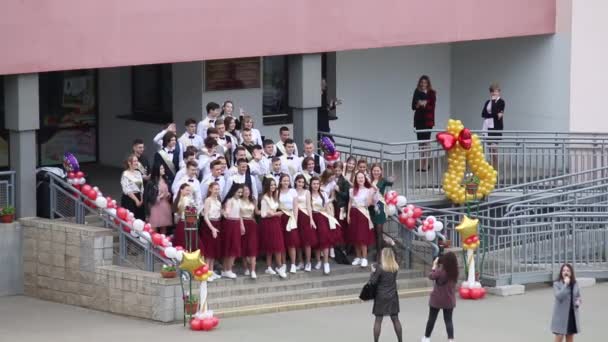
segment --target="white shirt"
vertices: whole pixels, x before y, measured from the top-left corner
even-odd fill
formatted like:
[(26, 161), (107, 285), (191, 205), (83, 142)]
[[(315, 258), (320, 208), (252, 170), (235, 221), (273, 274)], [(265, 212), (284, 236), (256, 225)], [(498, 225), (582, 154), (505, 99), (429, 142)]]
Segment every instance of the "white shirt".
[[(259, 130), (254, 128), (252, 129), (251, 130), (252, 136), (252, 140), (253, 144), (257, 144), (261, 146), (263, 146), (263, 142), (261, 138), (261, 134)], [(241, 142), (244, 140), (242, 136), (242, 134), (239, 130), (239, 137)]]
[[(234, 174), (227, 178), (226, 183), (223, 194), (223, 199), (227, 195), (231, 188), (233, 184), (246, 184), (246, 174), (241, 174), (237, 172), (237, 173)], [(251, 174), (252, 182), (252, 188), (251, 190), (253, 197), (257, 199), (259, 193), (257, 189), (257, 186), (255, 181), (255, 177)]]
[(358, 207), (363, 208), (368, 206), (368, 200), (370, 193), (373, 190), (365, 188), (360, 188), (356, 196), (352, 195), (354, 194), (354, 190), (352, 187), (349, 191), (350, 197), (353, 204), (353, 207)]
[(321, 187), (322, 191), (330, 198), (334, 197), (333, 196), (333, 193), (337, 184), (336, 181), (332, 181), (322, 186)]
[(198, 168), (201, 172), (202, 176), (202, 179), (204, 179), (209, 175), (210, 175), (211, 170), (210, 169), (210, 163), (219, 158), (220, 154), (217, 153), (210, 155), (205, 151), (207, 150), (203, 150), (203, 153), (199, 156), (198, 161)]
[(203, 140), (204, 141), (207, 136), (207, 129), (210, 127), (215, 127), (215, 121), (217, 120), (212, 118), (208, 116), (197, 124), (197, 133)]
[[(279, 186), (280, 176), (282, 173), (283, 172), (279, 172), (277, 173), (271, 170), (270, 172), (265, 175), (265, 177), (270, 179), (274, 179), (277, 185), (277, 187)], [(293, 184), (293, 180), (291, 176), (287, 175), (290, 177), (290, 184)]]
[(173, 184), (171, 184), (172, 193), (173, 191), (174, 193), (173, 188), (174, 184), (176, 183), (184, 177), (185, 177), (187, 172), (187, 168), (185, 167), (181, 167), (175, 175)]
[[(165, 129), (164, 129), (156, 135), (153, 139), (154, 143), (156, 143), (159, 149), (162, 149), (163, 147), (163, 139), (164, 135), (169, 131)], [(178, 138), (178, 142), (177, 142), (180, 146), (180, 151), (183, 153), (185, 150), (182, 144)], [(181, 161), (183, 156), (180, 156), (180, 161)]]
[(185, 176), (174, 182), (172, 186), (173, 197), (174, 201), (182, 184), (187, 183), (190, 185), (197, 207), (201, 208), (203, 203), (200, 188), (200, 183), (196, 177), (190, 179), (186, 174)]
[(179, 139), (181, 146), (187, 147), (192, 146), (196, 147), (199, 152), (204, 146), (203, 139), (197, 134), (195, 134), (191, 136), (189, 133), (185, 132)]
[(263, 170), (261, 163), (261, 159), (260, 162), (259, 162), (254, 159), (254, 160), (250, 161), (248, 165), (249, 165), (249, 169), (254, 183), (255, 181), (257, 189), (260, 193), (263, 189), (262, 184), (262, 180), (265, 174)]
[(317, 157), (317, 155), (319, 160), (320, 174), (321, 174), (325, 171), (326, 167), (326, 165), (325, 161), (323, 157), (315, 153), (314, 153), (310, 155), (303, 154), (305, 155), (302, 156), (302, 160), (307, 157), (311, 157), (312, 158), (316, 161), (315, 157)]
[(291, 156), (283, 155), (280, 157), (281, 161), (281, 164), (282, 172), (289, 174), (293, 179), (297, 173), (302, 171), (302, 169), (301, 165), (302, 161), (301, 158), (294, 154), (294, 155)]
[[(283, 142), (281, 141), (280, 141), (275, 144), (275, 154), (276, 156), (278, 150), (279, 151), (283, 154), (281, 155), (286, 155), (287, 153)], [(298, 148), (296, 144), (294, 142), (294, 155), (298, 156)]]
[(125, 170), (127, 171), (123, 171), (121, 178), (121, 186), (123, 194), (127, 195), (133, 193), (143, 193), (143, 178), (140, 172), (136, 171), (133, 172)]
[(220, 192), (220, 197), (223, 201), (223, 196), (221, 195), (225, 192), (224, 191), (226, 183), (225, 179), (221, 176), (218, 176), (218, 178), (214, 178), (210, 175), (208, 175), (208, 177), (204, 179), (203, 180), (200, 184), (200, 190), (202, 197), (206, 198), (207, 196), (208, 189), (211, 184), (215, 182), (219, 184)]
[(294, 201), (298, 196), (297, 191), (294, 189), (290, 189), (286, 192), (279, 191), (279, 205), (281, 209), (292, 210), (293, 210), (293, 205)]

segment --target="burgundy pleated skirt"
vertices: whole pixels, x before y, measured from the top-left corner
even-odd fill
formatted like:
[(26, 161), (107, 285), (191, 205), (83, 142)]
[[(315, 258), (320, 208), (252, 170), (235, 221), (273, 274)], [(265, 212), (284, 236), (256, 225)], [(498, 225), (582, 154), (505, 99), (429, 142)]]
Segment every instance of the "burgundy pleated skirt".
[(221, 257), (241, 257), (241, 227), (239, 219), (224, 219), (222, 222), (221, 237), (220, 241), (221, 247)]
[(257, 256), (259, 252), (258, 233), (258, 225), (254, 219), (244, 219), (245, 234), (241, 236), (241, 257), (253, 257)]
[(220, 220), (215, 221), (211, 221), (212, 225), (220, 231), (218, 234), (217, 238), (213, 238), (212, 232), (206, 224), (204, 220), (201, 220), (200, 231), (200, 244), (199, 246), (203, 255), (207, 258), (216, 259), (220, 259), (222, 255), (221, 252), (221, 239), (223, 238), (222, 223)]
[(258, 230), (258, 234), (260, 246), (262, 251), (267, 254), (270, 253), (283, 253), (285, 250), (284, 236), (283, 235), (282, 216), (273, 216), (275, 217), (262, 218)]
[(316, 248), (318, 243), (317, 234), (316, 230), (311, 226), (311, 220), (310, 216), (301, 211), (300, 211), (298, 215), (298, 220), (297, 222), (301, 245), (302, 247), (306, 246)]
[(342, 245), (346, 243), (345, 234), (347, 226), (347, 220), (341, 220), (339, 216), (340, 209), (334, 201), (334, 217), (339, 221), (340, 225), (330, 232), (332, 240), (332, 246)]
[(284, 244), (286, 248), (301, 248), (301, 243), (299, 234), (298, 229), (293, 229), (288, 232), (287, 229), (287, 224), (290, 217), (284, 214), (281, 217), (281, 226), (283, 230)]
[(369, 246), (375, 243), (375, 233), (374, 229), (369, 229), (369, 222), (367, 218), (356, 208), (352, 208), (350, 211), (350, 223), (348, 228), (349, 234), (349, 242), (354, 245), (364, 245)]
[(325, 249), (329, 248), (333, 246), (333, 240), (331, 234), (331, 230), (329, 224), (329, 220), (322, 214), (317, 212), (313, 212), (313, 219), (316, 225), (317, 241), (318, 241), (317, 248), (320, 249)]
[(173, 246), (181, 246), (185, 248), (183, 249), (186, 249), (185, 242), (185, 232), (184, 230), (185, 226), (185, 222), (182, 220), (180, 220), (174, 229), (172, 242)]

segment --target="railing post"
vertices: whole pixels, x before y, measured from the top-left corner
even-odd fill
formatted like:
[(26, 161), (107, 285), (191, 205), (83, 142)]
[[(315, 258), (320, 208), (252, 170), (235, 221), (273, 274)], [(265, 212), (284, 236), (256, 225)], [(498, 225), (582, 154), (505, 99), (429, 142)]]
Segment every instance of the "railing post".
[[(522, 144), (523, 156), (523, 182), (526, 183), (527, 183), (527, 161), (526, 148), (526, 144), (524, 143)], [(528, 192), (528, 188), (526, 187), (524, 187), (523, 192), (525, 194), (529, 193)]]
[(575, 219), (573, 215), (571, 219), (572, 237), (572, 262), (571, 262), (574, 267), (576, 267), (576, 228)]
[(50, 219), (55, 219), (56, 201), (56, 196), (57, 192), (55, 186), (54, 179), (52, 176), (48, 176), (50, 177), (49, 189), (49, 193)]
[(553, 217), (551, 226), (552, 228), (551, 248), (551, 279), (555, 279), (555, 266), (556, 262), (555, 257), (555, 220)]
[(510, 275), (510, 283), (508, 284), (512, 285), (513, 283), (514, 269), (515, 262), (514, 253), (514, 239), (513, 224), (512, 226), (513, 220), (509, 220), (509, 229), (511, 241), (510, 246), (510, 256), (511, 260)]
[(12, 172), (10, 175), (10, 183), (11, 187), (10, 196), (10, 205), (14, 207), (15, 205), (15, 195), (16, 191), (15, 180), (15, 172)]

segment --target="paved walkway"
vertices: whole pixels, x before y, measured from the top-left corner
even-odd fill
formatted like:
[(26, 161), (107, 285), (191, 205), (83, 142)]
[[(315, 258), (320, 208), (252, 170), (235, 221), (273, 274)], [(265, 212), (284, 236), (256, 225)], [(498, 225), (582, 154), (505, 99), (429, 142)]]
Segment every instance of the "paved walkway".
[[(217, 342), (298, 341), (314, 342), (372, 341), (372, 321), (370, 303), (292, 312), (235, 318), (223, 320), (218, 329), (212, 332), (192, 332), (176, 324), (166, 325), (23, 297), (2, 297), (0, 301), (0, 341), (43, 341), (47, 342), (62, 341), (94, 342), (123, 341), (213, 341)], [(460, 301), (455, 312), (456, 341), (511, 341), (532, 342), (553, 340), (548, 329), (553, 298), (551, 289), (544, 288), (530, 291), (522, 296), (503, 298), (491, 296), (480, 302)], [(605, 318), (608, 314), (608, 283), (581, 290), (584, 301), (581, 312), (583, 333), (577, 337), (577, 341), (599, 342), (605, 340)], [(401, 318), (405, 328), (405, 341), (418, 341), (423, 331), (427, 313), (426, 305), (427, 297), (401, 300)], [(382, 341), (396, 341), (388, 319), (384, 323)], [(447, 341), (442, 322), (439, 318), (433, 341)]]

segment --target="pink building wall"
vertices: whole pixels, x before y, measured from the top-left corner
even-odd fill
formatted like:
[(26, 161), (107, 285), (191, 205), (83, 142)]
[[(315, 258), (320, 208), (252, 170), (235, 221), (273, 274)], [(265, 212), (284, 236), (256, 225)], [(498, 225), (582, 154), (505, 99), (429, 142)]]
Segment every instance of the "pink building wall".
[(0, 4), (0, 45), (3, 49), (0, 61), (0, 74), (24, 73), (44, 71), (189, 61), (236, 57), (318, 52), (448, 42), (555, 33), (556, 7), (555, 0), (373, 0), (311, 0), (297, 1), (275, 0), (235, 0), (231, 1), (187, 0), (174, 1), (160, 0), (72, 0), (50, 1), (28, 0), (2, 0)]

